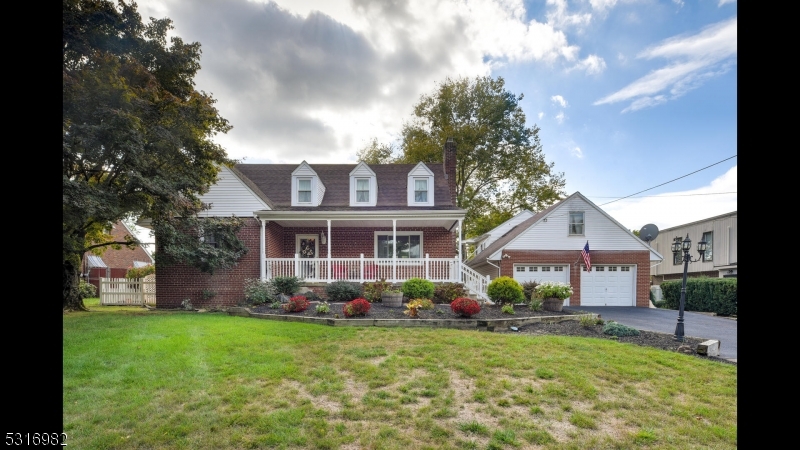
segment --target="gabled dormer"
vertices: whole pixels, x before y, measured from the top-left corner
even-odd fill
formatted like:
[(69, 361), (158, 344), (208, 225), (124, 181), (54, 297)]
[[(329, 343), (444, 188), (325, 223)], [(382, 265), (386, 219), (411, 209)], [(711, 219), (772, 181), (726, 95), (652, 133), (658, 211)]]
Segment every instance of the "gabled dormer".
[(292, 172), (292, 183), (291, 206), (311, 206), (315, 207), (320, 205), (324, 196), (325, 188), (316, 172), (304, 161)]
[(408, 174), (408, 206), (434, 206), (434, 174), (423, 162), (419, 162)]
[(358, 207), (359, 206), (376, 206), (377, 192), (377, 182), (375, 173), (366, 163), (362, 161), (349, 173), (350, 179), (349, 185), (350, 187), (350, 206)]

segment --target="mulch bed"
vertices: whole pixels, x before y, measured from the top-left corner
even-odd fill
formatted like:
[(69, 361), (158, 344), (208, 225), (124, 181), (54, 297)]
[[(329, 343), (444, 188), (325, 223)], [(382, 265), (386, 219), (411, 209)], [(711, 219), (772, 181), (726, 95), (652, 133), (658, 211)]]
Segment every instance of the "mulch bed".
[[(615, 340), (619, 342), (651, 347), (669, 351), (675, 351), (693, 355), (699, 358), (737, 365), (736, 361), (730, 361), (723, 358), (703, 356), (696, 353), (697, 345), (707, 339), (686, 336), (683, 343), (675, 341), (672, 335), (641, 330), (638, 336), (615, 337), (602, 333), (602, 325), (582, 326), (576, 319), (567, 321), (535, 323), (518, 327), (518, 331), (497, 328), (494, 332), (535, 335), (556, 335), (597, 338)], [(480, 320), (572, 315), (568, 312), (534, 311), (527, 307), (520, 305), (516, 307), (514, 316), (502, 313), (499, 305), (484, 305), (479, 313), (469, 318)], [(315, 309), (318, 302), (312, 302), (307, 311), (288, 313), (280, 309), (272, 309), (268, 304), (249, 308), (253, 313), (266, 314), (332, 318), (346, 319), (343, 313), (343, 303), (330, 303), (330, 312), (326, 314), (317, 314)], [(382, 319), (402, 319), (415, 320), (404, 314), (406, 304), (399, 308), (387, 307), (379, 303), (373, 303), (370, 310), (366, 316), (357, 318)], [(419, 319), (467, 319), (452, 312), (448, 304), (437, 304), (434, 310), (419, 310)]]
[[(526, 306), (520, 305), (515, 308), (515, 315), (503, 314), (499, 305), (483, 305), (479, 313), (468, 318), (481, 320), (490, 319), (502, 319), (547, 316), (570, 315), (566, 312), (533, 311)], [(315, 309), (318, 302), (312, 302), (306, 311), (288, 313), (280, 309), (272, 309), (268, 304), (250, 308), (252, 312), (262, 314), (296, 315), (310, 317), (318, 317), (333, 318), (338, 314), (339, 318), (344, 318), (343, 309), (344, 303), (330, 303), (330, 312), (326, 314), (317, 314)], [(387, 307), (377, 302), (372, 304), (370, 310), (365, 317), (353, 317), (357, 318), (380, 319), (405, 319), (414, 320), (405, 315), (406, 303), (401, 307)], [(449, 304), (437, 304), (433, 310), (419, 310), (419, 319), (468, 319), (453, 313)]]

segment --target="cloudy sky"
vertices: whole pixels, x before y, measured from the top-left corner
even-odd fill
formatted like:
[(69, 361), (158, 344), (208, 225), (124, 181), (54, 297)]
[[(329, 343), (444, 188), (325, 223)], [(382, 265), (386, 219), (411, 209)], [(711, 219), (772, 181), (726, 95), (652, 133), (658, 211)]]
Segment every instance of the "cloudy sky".
[[(195, 80), (197, 88), (213, 94), (220, 112), (235, 128), (217, 139), (233, 158), (252, 163), (354, 163), (356, 152), (374, 137), (383, 142), (397, 142), (402, 124), (411, 117), (413, 104), (448, 77), (502, 76), (510, 93), (525, 94), (521, 104), (530, 126), (537, 125), (546, 158), (565, 174), (567, 194), (580, 191), (598, 205), (653, 187), (737, 154), (737, 2), (731, 0), (257, 0), (139, 0), (141, 16), (173, 19), (175, 36), (202, 43), (202, 69)], [(634, 230), (649, 222), (663, 228), (737, 210), (737, 157), (672, 183), (602, 207), (625, 226)]]

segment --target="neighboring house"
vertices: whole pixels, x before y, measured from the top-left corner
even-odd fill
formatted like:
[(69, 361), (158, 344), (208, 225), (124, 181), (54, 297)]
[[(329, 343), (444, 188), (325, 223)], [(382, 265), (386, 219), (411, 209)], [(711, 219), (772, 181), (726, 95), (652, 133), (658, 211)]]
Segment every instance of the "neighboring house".
[[(528, 281), (558, 281), (572, 284), (574, 295), (563, 304), (571, 306), (628, 306), (649, 307), (650, 266), (664, 258), (605, 212), (581, 194), (577, 192), (546, 209), (510, 227), (505, 223), (499, 226), (509, 229), (498, 237), (492, 229), (493, 242), (465, 263), (482, 275), (491, 277), (504, 276), (512, 277), (522, 283)], [(588, 240), (590, 250), (591, 271), (587, 271), (581, 252)]]
[(705, 253), (705, 262), (701, 261), (689, 263), (688, 267), (687, 276), (737, 277), (737, 211), (661, 230), (656, 238), (651, 243), (653, 248), (666, 256), (665, 261), (652, 270), (652, 280), (654, 285), (660, 285), (662, 281), (682, 279), (684, 266), (682, 256), (676, 257), (671, 251), (671, 246), (674, 239), (679, 236), (683, 240), (688, 235), (692, 243), (691, 255), (693, 259), (700, 258), (697, 248), (697, 243), (703, 238), (707, 243), (707, 249)]
[[(244, 299), (243, 287), (246, 279), (294, 276), (301, 277), (305, 288), (322, 293), (326, 284), (341, 279), (361, 282), (383, 278), (391, 282), (401, 282), (411, 277), (421, 277), (436, 281), (462, 281), (465, 272), (477, 276), (470, 268), (463, 267), (457, 242), (465, 212), (456, 206), (455, 191), (456, 146), (451, 139), (444, 146), (443, 163), (393, 164), (291, 164), (238, 164), (233, 168), (222, 168), (217, 181), (200, 199), (211, 206), (201, 216), (235, 216), (245, 218), (245, 224), (239, 234), (248, 250), (235, 267), (209, 275), (187, 265), (160, 266), (157, 271), (157, 306), (162, 307), (178, 307), (183, 299), (190, 299), (195, 306), (212, 307), (234, 306)], [(206, 244), (213, 245), (213, 239), (205, 239)]]
[[(101, 256), (94, 255), (88, 252), (83, 255), (82, 270), (83, 278), (96, 287), (99, 294), (99, 286), (100, 278), (123, 278), (129, 268), (146, 266), (154, 262), (152, 257), (142, 246), (136, 246), (133, 250), (123, 246), (120, 250), (108, 246)], [(126, 235), (135, 235), (121, 220), (112, 225), (111, 235), (115, 241), (124, 241)]]

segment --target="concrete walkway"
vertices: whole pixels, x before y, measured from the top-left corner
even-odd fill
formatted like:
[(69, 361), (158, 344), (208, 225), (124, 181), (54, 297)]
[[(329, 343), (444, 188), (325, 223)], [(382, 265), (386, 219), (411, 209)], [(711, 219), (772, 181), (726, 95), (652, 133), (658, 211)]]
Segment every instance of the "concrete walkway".
[[(615, 321), (640, 330), (674, 334), (678, 316), (678, 311), (674, 310), (630, 307), (564, 307), (574, 310), (585, 311), (600, 314), (602, 319)], [(720, 341), (720, 357), (735, 361), (737, 357), (737, 321), (733, 319), (692, 312), (684, 312), (684, 334), (688, 336), (709, 339), (715, 339)]]

